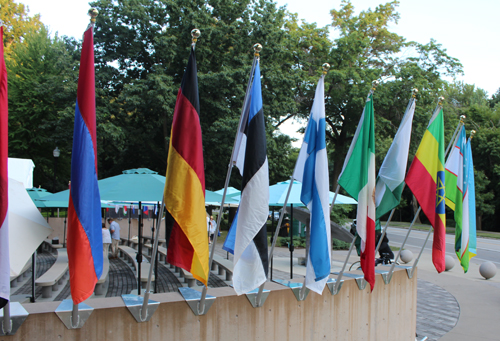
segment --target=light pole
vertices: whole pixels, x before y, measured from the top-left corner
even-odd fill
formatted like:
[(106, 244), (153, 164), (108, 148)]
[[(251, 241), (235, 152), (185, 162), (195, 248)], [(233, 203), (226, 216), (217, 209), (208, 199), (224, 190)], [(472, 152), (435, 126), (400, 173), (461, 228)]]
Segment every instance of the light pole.
[(58, 158), (60, 155), (60, 151), (57, 146), (56, 147), (53, 151), (54, 161), (54, 175), (53, 184), (53, 188), (54, 194), (56, 191), (56, 180), (57, 162)]

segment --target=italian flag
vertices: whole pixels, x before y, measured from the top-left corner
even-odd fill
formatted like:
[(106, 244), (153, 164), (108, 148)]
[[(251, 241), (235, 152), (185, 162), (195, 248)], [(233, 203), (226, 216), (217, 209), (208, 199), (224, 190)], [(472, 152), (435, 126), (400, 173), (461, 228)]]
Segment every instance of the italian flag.
[(376, 210), (375, 201), (375, 186), (376, 182), (375, 171), (375, 144), (374, 125), (373, 90), (368, 97), (358, 126), (344, 163), (343, 169), (338, 182), (346, 191), (350, 195), (358, 200), (357, 213), (357, 232), (361, 239), (361, 265), (365, 279), (370, 285), (372, 291), (375, 284), (375, 214)]

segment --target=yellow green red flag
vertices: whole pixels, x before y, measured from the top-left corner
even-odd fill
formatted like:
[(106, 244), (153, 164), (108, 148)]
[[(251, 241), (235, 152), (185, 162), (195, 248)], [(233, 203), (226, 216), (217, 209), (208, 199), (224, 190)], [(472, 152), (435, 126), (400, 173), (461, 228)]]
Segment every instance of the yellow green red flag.
[(432, 258), (434, 266), (439, 273), (445, 270), (445, 254), (446, 250), (445, 237), (446, 231), (445, 208), (445, 190), (444, 143), (444, 127), (443, 110), (439, 106), (434, 113), (429, 123), (407, 175), (405, 181), (415, 196), (421, 206), (422, 210), (429, 220), (434, 229), (434, 234), (432, 252)]

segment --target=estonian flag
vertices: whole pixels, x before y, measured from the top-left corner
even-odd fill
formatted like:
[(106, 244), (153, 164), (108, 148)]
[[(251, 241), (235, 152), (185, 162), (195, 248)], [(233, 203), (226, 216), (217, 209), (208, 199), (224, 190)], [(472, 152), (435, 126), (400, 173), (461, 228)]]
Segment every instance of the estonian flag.
[(268, 264), (267, 233), (266, 225), (269, 208), (269, 187), (268, 162), (266, 148), (266, 138), (262, 98), (259, 64), (257, 59), (254, 74), (253, 82), (250, 93), (247, 97), (249, 103), (245, 107), (243, 114), (242, 126), (238, 135), (236, 147), (239, 155), (237, 165), (243, 178), (240, 205), (223, 248), (234, 254), (233, 287), (238, 295), (244, 294), (257, 288), (267, 280)]

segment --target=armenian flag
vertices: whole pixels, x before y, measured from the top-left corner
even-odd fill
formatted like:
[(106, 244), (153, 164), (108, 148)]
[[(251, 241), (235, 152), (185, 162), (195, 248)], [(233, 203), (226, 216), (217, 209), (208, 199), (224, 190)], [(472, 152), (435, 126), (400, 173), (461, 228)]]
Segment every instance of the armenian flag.
[(78, 304), (92, 295), (96, 283), (102, 273), (103, 264), (102, 237), (102, 221), (100, 196), (98, 187), (96, 125), (95, 78), (93, 36), (93, 27), (91, 26), (85, 31), (82, 47), (76, 103), (71, 168), (71, 184), (68, 209), (68, 223), (67, 246), (70, 277), (71, 294), (74, 304)]

